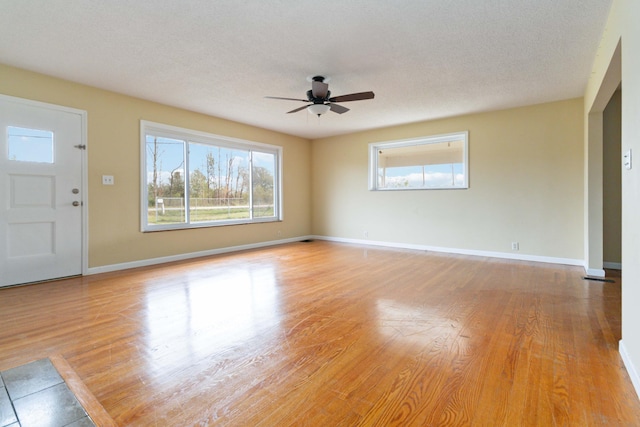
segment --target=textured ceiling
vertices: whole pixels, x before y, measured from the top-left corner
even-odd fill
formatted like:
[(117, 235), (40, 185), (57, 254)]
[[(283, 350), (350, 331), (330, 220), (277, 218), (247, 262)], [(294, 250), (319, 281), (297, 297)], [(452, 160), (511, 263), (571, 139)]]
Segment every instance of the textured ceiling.
[[(154, 101), (307, 138), (316, 138), (399, 124), (578, 97), (582, 97), (612, 0), (325, 0), (272, 0), (268, 1), (206, 0), (0, 0), (0, 59), (2, 63)], [(284, 114), (303, 103), (263, 98), (268, 95), (303, 99), (310, 86), (307, 77), (318, 74), (328, 76), (332, 96), (372, 90), (376, 99), (341, 104), (352, 110), (341, 115), (330, 112), (319, 118), (302, 111), (294, 114)]]

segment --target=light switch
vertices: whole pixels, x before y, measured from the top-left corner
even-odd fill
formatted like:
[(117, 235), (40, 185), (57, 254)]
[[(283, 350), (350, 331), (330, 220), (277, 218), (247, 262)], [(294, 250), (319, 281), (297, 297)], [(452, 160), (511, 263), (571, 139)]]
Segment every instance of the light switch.
[(623, 156), (623, 163), (625, 168), (629, 170), (632, 168), (632, 153), (631, 149), (630, 149), (626, 151)]
[(108, 175), (103, 175), (102, 178), (102, 184), (105, 185), (114, 185), (114, 176)]

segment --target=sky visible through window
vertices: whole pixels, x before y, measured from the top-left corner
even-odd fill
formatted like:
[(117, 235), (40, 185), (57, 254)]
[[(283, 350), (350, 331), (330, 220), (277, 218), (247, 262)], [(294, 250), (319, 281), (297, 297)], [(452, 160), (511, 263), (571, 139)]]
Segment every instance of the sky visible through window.
[[(184, 158), (184, 145), (186, 141), (150, 135), (146, 135), (147, 149), (147, 168), (148, 180), (152, 181), (153, 163), (150, 157), (155, 138), (158, 145), (158, 168), (159, 180), (164, 181), (168, 180), (172, 173), (178, 172), (184, 176), (185, 167)], [(228, 159), (233, 158), (233, 167), (248, 167), (248, 151), (234, 149), (206, 144), (190, 142), (188, 146), (189, 154), (190, 172), (197, 170), (206, 175), (206, 158), (208, 153), (214, 156), (217, 162), (220, 158), (221, 173), (226, 174), (227, 170)], [(274, 155), (253, 151), (253, 167), (263, 167), (274, 174)], [(216, 163), (216, 171), (218, 166)]]
[(385, 187), (390, 188), (401, 188), (405, 187), (410, 188), (428, 187), (433, 188), (462, 186), (464, 182), (463, 168), (463, 164), (459, 163), (455, 164), (440, 164), (420, 166), (391, 167), (384, 169), (379, 167), (379, 179), (382, 180), (383, 173), (385, 177)]

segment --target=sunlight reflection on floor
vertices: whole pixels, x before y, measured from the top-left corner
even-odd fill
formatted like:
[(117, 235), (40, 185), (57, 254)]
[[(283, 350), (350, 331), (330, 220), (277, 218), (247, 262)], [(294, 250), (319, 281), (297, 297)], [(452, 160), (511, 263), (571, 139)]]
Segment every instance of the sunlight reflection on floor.
[[(187, 359), (195, 360), (237, 345), (259, 336), (268, 330), (272, 333), (279, 329), (279, 297), (273, 266), (257, 266), (249, 269), (238, 268), (221, 270), (219, 274), (206, 277), (197, 277), (178, 286), (156, 290), (150, 288), (146, 301), (146, 323), (149, 353), (149, 362), (153, 368), (161, 370), (173, 367), (177, 364), (186, 363)], [(181, 349), (174, 348), (175, 345), (182, 345)]]

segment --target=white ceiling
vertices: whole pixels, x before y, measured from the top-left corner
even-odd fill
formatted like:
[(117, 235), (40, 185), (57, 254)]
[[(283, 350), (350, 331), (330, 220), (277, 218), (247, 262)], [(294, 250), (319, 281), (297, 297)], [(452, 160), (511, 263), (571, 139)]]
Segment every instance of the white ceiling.
[[(0, 0), (0, 59), (2, 63), (154, 101), (311, 139), (380, 127), (578, 97), (582, 97), (612, 0), (271, 0), (267, 1), (209, 0)], [(352, 110), (341, 115), (330, 112), (319, 118), (303, 112), (284, 114), (304, 103), (263, 98), (268, 95), (303, 99), (310, 86), (307, 77), (318, 74), (328, 76), (332, 96), (372, 90), (376, 99), (341, 104)]]

